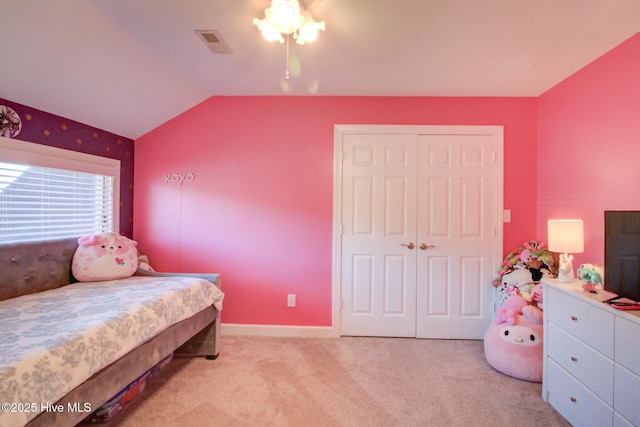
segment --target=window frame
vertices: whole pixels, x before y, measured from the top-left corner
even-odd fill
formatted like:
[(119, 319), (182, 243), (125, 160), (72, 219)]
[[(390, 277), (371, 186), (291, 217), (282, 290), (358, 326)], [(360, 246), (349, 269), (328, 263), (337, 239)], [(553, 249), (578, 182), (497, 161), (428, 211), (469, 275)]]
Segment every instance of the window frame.
[(121, 164), (120, 160), (31, 142), (3, 137), (0, 136), (0, 160), (4, 162), (59, 169), (109, 176), (113, 178), (113, 231), (119, 234), (120, 222), (120, 182)]

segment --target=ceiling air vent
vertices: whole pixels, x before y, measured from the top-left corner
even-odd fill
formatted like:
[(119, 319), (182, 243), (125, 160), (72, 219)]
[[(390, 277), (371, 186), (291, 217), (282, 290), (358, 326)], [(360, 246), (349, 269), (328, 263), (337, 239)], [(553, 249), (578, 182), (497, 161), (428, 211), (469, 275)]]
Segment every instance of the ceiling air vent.
[(213, 53), (219, 54), (223, 54), (232, 53), (232, 51), (217, 30), (194, 30), (198, 36), (206, 45)]

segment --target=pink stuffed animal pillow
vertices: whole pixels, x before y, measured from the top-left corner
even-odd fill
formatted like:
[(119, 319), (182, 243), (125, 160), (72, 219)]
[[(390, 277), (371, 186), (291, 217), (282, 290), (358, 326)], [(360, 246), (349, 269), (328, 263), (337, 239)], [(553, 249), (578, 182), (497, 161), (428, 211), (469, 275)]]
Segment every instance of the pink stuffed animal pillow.
[(74, 254), (71, 267), (73, 276), (80, 281), (90, 281), (113, 280), (129, 277), (136, 271), (138, 264), (137, 242), (113, 232), (83, 236), (78, 241), (79, 246)]

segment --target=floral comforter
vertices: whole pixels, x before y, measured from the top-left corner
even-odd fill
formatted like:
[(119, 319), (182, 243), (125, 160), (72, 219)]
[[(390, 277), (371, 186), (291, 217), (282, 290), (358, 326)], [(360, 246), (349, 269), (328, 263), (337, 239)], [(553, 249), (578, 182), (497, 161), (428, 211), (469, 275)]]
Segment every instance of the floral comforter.
[(53, 290), (20, 297), (0, 302), (0, 415), (0, 426), (22, 426), (39, 413), (48, 410), (58, 400), (95, 373), (172, 325), (188, 318), (212, 304), (221, 309), (224, 295), (214, 284), (206, 280), (183, 277), (134, 277), (122, 280), (77, 283)]

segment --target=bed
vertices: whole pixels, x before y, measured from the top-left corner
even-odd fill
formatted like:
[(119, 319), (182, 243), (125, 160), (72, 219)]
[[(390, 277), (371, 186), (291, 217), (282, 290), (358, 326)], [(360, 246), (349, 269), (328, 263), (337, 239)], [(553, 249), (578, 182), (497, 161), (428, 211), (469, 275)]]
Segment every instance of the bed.
[(78, 239), (0, 246), (0, 383), (0, 426), (74, 426), (130, 383), (173, 352), (216, 358), (219, 351), (219, 317), (223, 296), (218, 275), (154, 273), (139, 269), (133, 277), (109, 281), (73, 283), (69, 267)]

